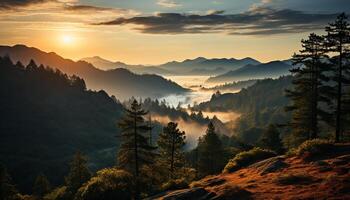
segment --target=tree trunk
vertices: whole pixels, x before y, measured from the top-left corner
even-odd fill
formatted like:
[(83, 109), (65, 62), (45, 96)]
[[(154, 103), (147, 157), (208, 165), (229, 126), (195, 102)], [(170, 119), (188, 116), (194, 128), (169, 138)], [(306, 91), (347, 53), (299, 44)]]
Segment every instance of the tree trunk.
[(139, 174), (138, 157), (138, 151), (137, 134), (137, 124), (136, 119), (137, 121), (137, 116), (135, 112), (134, 117), (134, 147), (135, 165), (135, 200), (139, 200), (140, 199), (139, 182)]
[(171, 174), (171, 178), (173, 178), (174, 168), (174, 161), (175, 145), (175, 136), (173, 132), (172, 135), (172, 143), (171, 158), (171, 169), (170, 167)]
[[(341, 100), (342, 96), (342, 59), (342, 43), (340, 43), (339, 50), (340, 51), (339, 58), (338, 79), (337, 82), (338, 82), (337, 95), (337, 101), (336, 118), (336, 125), (335, 138), (335, 142), (339, 142), (340, 141), (341, 127), (341, 108), (342, 104)], [(342, 41), (342, 38), (341, 39)]]

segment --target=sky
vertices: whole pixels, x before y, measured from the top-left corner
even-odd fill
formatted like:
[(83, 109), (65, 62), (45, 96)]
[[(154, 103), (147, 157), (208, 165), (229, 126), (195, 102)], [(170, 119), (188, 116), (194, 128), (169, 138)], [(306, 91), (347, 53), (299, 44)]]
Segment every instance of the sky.
[(0, 0), (0, 45), (9, 45), (22, 44), (35, 47), (48, 52), (54, 52), (66, 58), (77, 60), (85, 57), (98, 56), (114, 61), (120, 61), (132, 64), (158, 64), (174, 60), (180, 61), (190, 58), (202, 57), (213, 58), (237, 58), (252, 57), (263, 62), (280, 59), (287, 59), (300, 48), (300, 40), (307, 37), (309, 33), (314, 32), (322, 34), (322, 29), (329, 22), (333, 21), (339, 13), (344, 12), (350, 15), (350, 0), (185, 0)]

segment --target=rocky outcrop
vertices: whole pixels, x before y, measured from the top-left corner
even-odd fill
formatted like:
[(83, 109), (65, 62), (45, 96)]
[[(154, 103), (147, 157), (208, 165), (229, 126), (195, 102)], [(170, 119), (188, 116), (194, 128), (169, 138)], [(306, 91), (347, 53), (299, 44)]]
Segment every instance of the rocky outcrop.
[(288, 167), (288, 164), (284, 162), (285, 158), (284, 156), (277, 156), (279, 157), (275, 157), (264, 160), (254, 164), (249, 167), (252, 168), (258, 169), (256, 170), (260, 172), (260, 175), (264, 175), (270, 173), (275, 172), (284, 168)]

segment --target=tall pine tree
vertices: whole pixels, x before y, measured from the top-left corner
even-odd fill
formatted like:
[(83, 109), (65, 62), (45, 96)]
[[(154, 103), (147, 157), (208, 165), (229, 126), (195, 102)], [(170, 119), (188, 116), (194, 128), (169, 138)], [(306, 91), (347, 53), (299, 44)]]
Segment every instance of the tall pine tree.
[(327, 35), (326, 36), (328, 47), (329, 52), (335, 56), (330, 59), (333, 66), (333, 74), (332, 80), (336, 82), (334, 89), (333, 99), (335, 100), (336, 107), (334, 112), (335, 118), (335, 141), (338, 143), (343, 135), (346, 119), (346, 114), (350, 112), (347, 108), (349, 108), (350, 101), (349, 97), (345, 93), (345, 87), (350, 85), (350, 80), (349, 66), (350, 42), (350, 25), (347, 16), (343, 13), (339, 15), (334, 23), (330, 23), (326, 28)]
[(330, 69), (328, 65), (324, 60), (327, 59), (324, 38), (315, 34), (311, 34), (307, 40), (302, 40), (302, 50), (300, 50), (299, 54), (294, 54), (293, 59), (293, 65), (297, 67), (290, 70), (294, 76), (293, 83), (295, 89), (286, 91), (288, 97), (292, 100), (292, 104), (285, 109), (288, 111), (292, 111), (292, 120), (289, 125), (291, 126), (294, 136), (296, 145), (306, 139), (318, 138), (319, 126), (319, 120), (325, 120), (329, 118), (329, 115), (319, 107), (321, 103), (330, 103), (324, 92), (329, 91), (329, 87), (324, 84), (329, 79), (325, 76), (325, 72)]
[(153, 159), (156, 155), (154, 152), (155, 148), (149, 144), (149, 138), (146, 136), (149, 132), (151, 128), (145, 121), (144, 117), (148, 112), (142, 109), (142, 105), (134, 99), (129, 109), (125, 109), (125, 113), (124, 117), (120, 120), (119, 124), (122, 134), (122, 143), (118, 153), (118, 166), (123, 169), (133, 174), (135, 178), (135, 199), (140, 199), (140, 187), (139, 189), (140, 170), (143, 165), (149, 165), (153, 164)]
[(215, 128), (212, 122), (210, 122), (207, 129), (206, 134), (199, 140), (198, 149), (198, 158), (199, 156), (198, 163), (199, 176), (203, 176), (211, 174), (215, 174), (221, 171), (226, 163), (224, 163), (223, 154), (224, 156), (224, 150), (221, 142), (220, 139), (215, 130)]
[(161, 162), (169, 169), (169, 177), (173, 179), (174, 178), (176, 173), (175, 174), (176, 169), (180, 169), (183, 166), (184, 162), (184, 155), (183, 148), (185, 144), (185, 132), (179, 130), (178, 128), (178, 124), (173, 122), (169, 122), (167, 126), (163, 128), (163, 132), (159, 135), (158, 144)]
[(70, 170), (68, 176), (65, 177), (65, 179), (68, 191), (73, 195), (74, 195), (79, 188), (87, 181), (91, 178), (91, 174), (87, 166), (87, 159), (79, 150), (74, 156), (72, 161), (70, 164)]

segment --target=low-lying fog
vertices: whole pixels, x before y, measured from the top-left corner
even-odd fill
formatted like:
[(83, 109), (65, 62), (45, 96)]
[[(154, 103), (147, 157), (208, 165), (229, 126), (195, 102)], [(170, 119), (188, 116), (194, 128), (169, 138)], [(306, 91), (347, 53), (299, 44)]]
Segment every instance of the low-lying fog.
[(193, 91), (185, 94), (177, 95), (176, 94), (167, 96), (162, 98), (161, 99), (161, 100), (165, 99), (168, 104), (175, 107), (180, 103), (185, 107), (189, 104), (192, 106), (195, 103), (200, 103), (205, 101), (209, 101), (213, 93), (212, 91), (205, 90), (200, 90), (201, 87), (212, 87), (216, 85), (206, 83), (205, 81), (210, 77), (208, 76), (166, 76), (163, 78), (169, 79), (177, 83), (183, 87), (187, 88), (192, 90)]
[[(200, 103), (202, 102), (209, 101), (214, 91), (206, 90), (200, 90), (201, 87), (214, 87), (215, 85), (204, 83), (210, 77), (206, 76), (168, 76), (164, 78), (166, 78), (176, 82), (183, 87), (188, 88), (193, 91), (182, 95), (172, 95), (164, 97), (159, 100), (165, 100), (170, 106), (177, 107), (179, 103), (186, 108), (188, 104), (192, 106), (196, 103)], [(176, 122), (178, 123), (179, 129), (185, 131), (187, 139), (186, 138), (188, 148), (194, 148), (197, 144), (198, 137), (199, 137), (205, 134), (207, 127), (206, 125), (202, 125), (195, 122), (188, 122), (181, 119), (177, 119)], [(236, 121), (240, 114), (232, 112), (210, 112), (202, 111), (205, 118), (207, 116), (212, 119), (215, 115), (222, 123), (232, 122)], [(156, 116), (152, 116), (154, 120), (158, 121), (164, 125), (171, 121), (168, 117)], [(225, 127), (231, 130), (234, 128), (232, 127)], [(238, 92), (236, 91), (224, 91), (227, 92)]]

